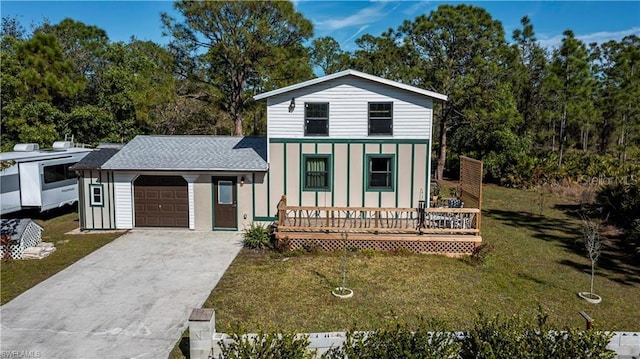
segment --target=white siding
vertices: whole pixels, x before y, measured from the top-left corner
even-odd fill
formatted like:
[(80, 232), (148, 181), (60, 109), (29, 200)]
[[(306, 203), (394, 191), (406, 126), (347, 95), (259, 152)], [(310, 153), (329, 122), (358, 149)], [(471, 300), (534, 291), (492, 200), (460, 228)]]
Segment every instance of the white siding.
[(199, 176), (197, 175), (181, 175), (187, 181), (188, 185), (188, 207), (189, 225), (189, 229), (194, 230), (195, 228), (195, 196), (194, 183)]
[(114, 186), (116, 210), (116, 229), (133, 229), (133, 209), (132, 186), (132, 180), (135, 178), (136, 174), (125, 174), (115, 173), (115, 179)]
[[(269, 98), (267, 103), (268, 133), (268, 138), (304, 138), (304, 102), (329, 102), (329, 138), (370, 138), (425, 139), (430, 138), (431, 130), (433, 101), (429, 97), (359, 78), (347, 76)], [(393, 102), (393, 136), (368, 136), (368, 102)], [(295, 109), (289, 113), (289, 106), (292, 98), (295, 98)]]

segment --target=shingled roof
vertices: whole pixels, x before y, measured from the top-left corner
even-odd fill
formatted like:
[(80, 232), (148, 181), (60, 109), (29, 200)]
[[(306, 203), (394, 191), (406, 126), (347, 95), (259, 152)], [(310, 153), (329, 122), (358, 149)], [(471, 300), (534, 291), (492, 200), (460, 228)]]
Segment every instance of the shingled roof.
[(161, 170), (184, 171), (267, 171), (268, 167), (266, 160), (267, 142), (265, 137), (198, 136), (137, 136), (101, 167), (102, 169), (117, 170)]
[(69, 168), (72, 170), (85, 170), (100, 169), (102, 165), (115, 155), (119, 151), (122, 146), (118, 147), (114, 147), (102, 148), (99, 147), (95, 150), (91, 152), (77, 163)]

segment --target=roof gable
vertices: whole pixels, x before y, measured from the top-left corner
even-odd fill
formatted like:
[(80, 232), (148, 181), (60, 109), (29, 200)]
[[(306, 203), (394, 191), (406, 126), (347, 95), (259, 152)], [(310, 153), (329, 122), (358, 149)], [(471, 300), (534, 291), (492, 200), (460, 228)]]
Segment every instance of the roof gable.
[(335, 79), (347, 76), (353, 76), (390, 86), (436, 99), (442, 101), (447, 101), (448, 96), (435, 92), (426, 90), (398, 82), (386, 79), (354, 70), (346, 70), (340, 72), (313, 79), (264, 93), (254, 96), (254, 100), (260, 100), (306, 87), (314, 85)]

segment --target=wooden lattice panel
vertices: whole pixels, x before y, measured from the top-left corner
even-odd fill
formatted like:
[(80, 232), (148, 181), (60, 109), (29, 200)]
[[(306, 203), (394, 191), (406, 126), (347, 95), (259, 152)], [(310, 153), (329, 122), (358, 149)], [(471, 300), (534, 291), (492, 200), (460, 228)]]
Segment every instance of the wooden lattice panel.
[[(404, 250), (415, 253), (441, 254), (452, 255), (467, 255), (472, 253), (477, 243), (474, 241), (447, 241), (401, 240), (370, 240), (362, 239), (360, 240), (346, 240), (346, 247), (351, 250), (352, 249), (362, 250), (367, 249), (377, 251), (391, 252), (399, 250)], [(335, 239), (312, 239), (304, 238), (286, 237), (280, 241), (285, 249), (294, 250), (314, 250), (331, 251), (342, 250), (345, 244), (345, 240)], [(319, 233), (319, 238), (323, 235)]]
[[(28, 219), (12, 219), (2, 221), (13, 221), (14, 223), (15, 229), (8, 234), (12, 237), (11, 244), (7, 246), (9, 257), (13, 259), (20, 259), (25, 249), (39, 245), (42, 241), (41, 235), (42, 231), (42, 228), (34, 222)], [(0, 259), (4, 256), (5, 247), (0, 245)]]
[(481, 161), (464, 156), (460, 156), (460, 178), (461, 198), (467, 208), (477, 208), (481, 209), (482, 199), (482, 186), (483, 162)]

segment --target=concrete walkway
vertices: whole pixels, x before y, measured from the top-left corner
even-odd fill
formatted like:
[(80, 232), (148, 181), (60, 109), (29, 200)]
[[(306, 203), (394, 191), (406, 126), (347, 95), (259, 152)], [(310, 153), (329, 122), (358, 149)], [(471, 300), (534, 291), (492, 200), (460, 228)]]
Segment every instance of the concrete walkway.
[(186, 327), (191, 309), (202, 305), (240, 249), (240, 235), (230, 232), (203, 232), (156, 230), (134, 230), (110, 243), (14, 299), (0, 308), (0, 349), (2, 357), (47, 358), (166, 358)]

